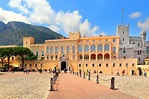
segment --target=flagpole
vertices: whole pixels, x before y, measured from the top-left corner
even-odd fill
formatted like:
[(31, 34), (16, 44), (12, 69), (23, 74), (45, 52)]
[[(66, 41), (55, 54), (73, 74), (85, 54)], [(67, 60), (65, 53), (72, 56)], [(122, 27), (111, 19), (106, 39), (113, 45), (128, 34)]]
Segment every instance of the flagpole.
[(122, 10), (122, 26), (124, 24), (123, 20), (124, 8)]

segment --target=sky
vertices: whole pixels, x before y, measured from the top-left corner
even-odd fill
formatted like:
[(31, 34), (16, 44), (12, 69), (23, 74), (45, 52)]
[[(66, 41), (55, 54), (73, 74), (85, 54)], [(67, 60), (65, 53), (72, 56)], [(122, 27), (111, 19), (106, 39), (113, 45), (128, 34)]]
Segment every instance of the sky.
[(0, 21), (2, 21), (6, 23), (10, 21), (19, 21), (35, 25), (41, 26), (45, 26), (67, 37), (69, 36), (69, 32), (74, 31), (80, 31), (82, 36), (84, 35), (89, 36), (97, 36), (101, 34), (104, 35), (116, 35), (116, 29), (117, 25), (121, 25), (122, 23), (122, 15), (123, 17), (123, 21), (124, 25), (125, 25), (129, 24), (130, 36), (140, 36), (141, 31), (146, 31), (147, 33), (147, 40), (149, 40), (149, 0), (0, 0)]

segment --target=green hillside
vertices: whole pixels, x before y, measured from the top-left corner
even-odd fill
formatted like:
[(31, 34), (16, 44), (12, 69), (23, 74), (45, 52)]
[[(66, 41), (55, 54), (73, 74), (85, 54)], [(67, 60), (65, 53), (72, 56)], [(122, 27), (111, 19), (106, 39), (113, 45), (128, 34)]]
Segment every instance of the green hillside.
[(62, 37), (62, 35), (56, 32), (55, 32), (48, 28), (47, 27), (39, 26), (32, 25), (21, 22), (14, 22), (16, 21), (9, 22), (6, 24), (1, 21), (0, 22), (0, 45), (10, 45), (14, 44), (18, 45), (22, 45), (22, 41), (24, 36), (30, 36), (35, 38), (35, 43), (44, 43), (45, 40), (52, 39), (56, 39)]

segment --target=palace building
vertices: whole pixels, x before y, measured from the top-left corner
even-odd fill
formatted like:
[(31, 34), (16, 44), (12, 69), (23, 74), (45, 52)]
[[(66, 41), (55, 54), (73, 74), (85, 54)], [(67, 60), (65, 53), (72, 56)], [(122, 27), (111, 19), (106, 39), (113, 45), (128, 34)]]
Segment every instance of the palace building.
[[(149, 56), (146, 52), (149, 52), (145, 49), (147, 49), (146, 36), (146, 32), (141, 32), (141, 36), (135, 37), (129, 36), (129, 25), (126, 25), (126, 26), (122, 24), (117, 26), (117, 34), (114, 36), (108, 36), (110, 35), (104, 36), (102, 35), (89, 37), (87, 36), (81, 36), (81, 32), (70, 32), (68, 38), (63, 37), (59, 39), (49, 40), (45, 40), (44, 44), (34, 44), (34, 38), (30, 37), (24, 37), (23, 40), (23, 47), (26, 47), (30, 49), (34, 54), (38, 56), (38, 60), (32, 61), (26, 61), (25, 63), (25, 67), (31, 69), (38, 69), (40, 68), (44, 70), (53, 69), (58, 69), (62, 71), (66, 68), (69, 71), (77, 71), (81, 70), (82, 71), (86, 71), (88, 70), (92, 72), (107, 74), (116, 74), (118, 70), (120, 73), (125, 70), (125, 74), (128, 75), (140, 75), (142, 71), (142, 70), (137, 68), (139, 64), (140, 65), (144, 65), (144, 59)], [(21, 62), (19, 63), (18, 61), (18, 66), (21, 66)], [(145, 68), (149, 71), (149, 67)]]

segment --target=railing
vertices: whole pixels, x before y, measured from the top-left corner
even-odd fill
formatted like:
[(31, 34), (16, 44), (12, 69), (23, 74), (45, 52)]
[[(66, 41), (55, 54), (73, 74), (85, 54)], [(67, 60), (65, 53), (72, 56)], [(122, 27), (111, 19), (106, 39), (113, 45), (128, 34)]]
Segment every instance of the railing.
[(92, 81), (94, 80), (96, 83), (97, 84), (101, 83), (99, 81), (99, 80), (106, 81), (110, 81), (110, 89), (116, 90), (114, 89), (116, 89), (115, 86), (115, 77), (112, 77), (108, 79), (106, 79), (99, 77), (98, 73), (97, 75), (91, 75), (91, 73), (89, 72), (82, 72), (84, 73), (80, 72), (79, 73), (77, 72), (70, 72), (74, 75), (76, 75), (82, 78), (83, 76), (83, 79), (88, 79), (89, 81), (93, 80)]

